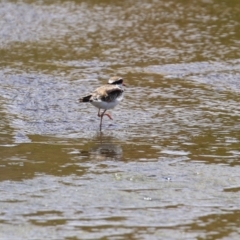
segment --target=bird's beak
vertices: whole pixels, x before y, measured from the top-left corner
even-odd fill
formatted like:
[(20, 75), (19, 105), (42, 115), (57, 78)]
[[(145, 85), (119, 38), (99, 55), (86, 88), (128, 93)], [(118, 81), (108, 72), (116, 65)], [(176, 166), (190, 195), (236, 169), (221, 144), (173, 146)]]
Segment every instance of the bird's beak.
[(122, 83), (122, 85), (127, 87), (128, 86), (124, 83)]

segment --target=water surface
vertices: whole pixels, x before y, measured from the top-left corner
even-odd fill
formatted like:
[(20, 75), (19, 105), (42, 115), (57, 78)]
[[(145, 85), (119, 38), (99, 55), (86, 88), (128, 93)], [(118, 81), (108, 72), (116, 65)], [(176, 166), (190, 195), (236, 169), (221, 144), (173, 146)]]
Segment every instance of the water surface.
[[(0, 152), (0, 199), (1, 203), (0, 218), (0, 238), (5, 239), (186, 239), (239, 239), (240, 195), (240, 183), (239, 166), (240, 150), (239, 64), (240, 19), (238, 1), (219, 1), (215, 0), (193, 1), (178, 0), (172, 1), (91, 1), (1, 1), (0, 6)], [(77, 103), (79, 98), (105, 82), (112, 75), (121, 75), (128, 85), (123, 102), (112, 111), (113, 121), (104, 118), (103, 131), (99, 133), (99, 121), (96, 108), (90, 105)]]

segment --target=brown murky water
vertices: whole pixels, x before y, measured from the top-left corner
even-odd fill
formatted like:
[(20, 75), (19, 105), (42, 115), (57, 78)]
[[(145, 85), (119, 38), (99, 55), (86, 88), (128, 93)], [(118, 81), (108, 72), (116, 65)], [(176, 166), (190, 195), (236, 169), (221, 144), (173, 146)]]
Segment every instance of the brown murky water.
[[(240, 235), (240, 78), (240, 2), (235, 0), (107, 1), (9, 1), (2, 0), (0, 4), (0, 170), (0, 239), (16, 240), (21, 239), (69, 239), (239, 239)], [(78, 98), (104, 83), (113, 75), (121, 75), (128, 84), (123, 102), (111, 112), (114, 120), (104, 119), (103, 132), (99, 133), (99, 121), (96, 109), (90, 105), (77, 103)]]

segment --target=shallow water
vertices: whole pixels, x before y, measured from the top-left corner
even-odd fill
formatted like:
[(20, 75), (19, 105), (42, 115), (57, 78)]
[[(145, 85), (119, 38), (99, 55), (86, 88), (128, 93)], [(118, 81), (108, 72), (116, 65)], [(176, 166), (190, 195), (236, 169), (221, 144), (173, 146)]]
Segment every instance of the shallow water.
[[(91, 1), (1, 1), (0, 6), (0, 145), (0, 203), (0, 239), (192, 239), (239, 239), (240, 195), (240, 123), (239, 91), (240, 87), (239, 29), (240, 19), (238, 1), (219, 1), (215, 0), (193, 1), (147, 1), (143, 2), (127, 1)], [(124, 101), (112, 111), (113, 121), (104, 117), (103, 132), (99, 133), (99, 121), (97, 109), (90, 105), (77, 103), (79, 98), (105, 82), (112, 75), (121, 75), (127, 84)]]

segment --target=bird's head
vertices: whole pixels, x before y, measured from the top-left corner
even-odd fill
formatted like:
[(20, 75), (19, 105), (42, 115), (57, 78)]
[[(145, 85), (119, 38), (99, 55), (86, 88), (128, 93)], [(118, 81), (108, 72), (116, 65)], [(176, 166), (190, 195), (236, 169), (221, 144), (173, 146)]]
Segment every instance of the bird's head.
[(123, 78), (121, 77), (113, 76), (115, 77), (111, 77), (108, 81), (108, 84), (115, 85), (121, 85), (126, 86), (123, 81)]

